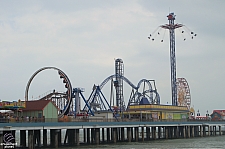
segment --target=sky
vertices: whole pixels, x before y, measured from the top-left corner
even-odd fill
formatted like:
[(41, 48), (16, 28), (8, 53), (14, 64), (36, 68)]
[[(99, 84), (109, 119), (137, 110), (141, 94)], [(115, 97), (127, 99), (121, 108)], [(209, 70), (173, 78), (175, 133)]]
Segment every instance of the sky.
[[(166, 0), (125, 0), (121, 1), (117, 0), (113, 1), (95, 0), (68, 0), (64, 1), (54, 0), (46, 0), (33, 1), (23, 0), (19, 1), (13, 0), (6, 1), (0, 0), (0, 82), (0, 100), (11, 101), (24, 100), (26, 87), (29, 80), (36, 71), (44, 67), (56, 67), (66, 73), (72, 84), (73, 88), (80, 87), (85, 89), (84, 95), (87, 99), (91, 93), (94, 84), (98, 85), (106, 78), (115, 73), (115, 59), (119, 58), (123, 60), (124, 66), (124, 76), (130, 80), (135, 85), (142, 79), (148, 79), (155, 80), (157, 90), (160, 96), (161, 104), (172, 103), (171, 95), (170, 72), (169, 31), (158, 28), (161, 25), (168, 24), (167, 16), (170, 12), (174, 12), (176, 16), (175, 23), (179, 23), (186, 26), (175, 30), (176, 50), (176, 66), (177, 78), (185, 78), (189, 85), (191, 96), (191, 107), (200, 111), (201, 115), (205, 115), (207, 110), (210, 114), (215, 109), (225, 109), (225, 78), (225, 61), (224, 57), (225, 53), (224, 49), (225, 45), (224, 39), (225, 31), (224, 27), (225, 21), (225, 1), (221, 0), (212, 1), (208, 0), (192, 0), (186, 1), (174, 0), (170, 1)], [(45, 70), (36, 75), (32, 81), (29, 90), (28, 99), (34, 99), (47, 93), (54, 89), (58, 91), (65, 91), (64, 85), (55, 70)], [(125, 103), (128, 104), (128, 98), (131, 92), (131, 87), (124, 82), (124, 91)], [(103, 90), (104, 95), (109, 99), (110, 84), (108, 83)], [(190, 33), (192, 31), (198, 35), (192, 39)], [(149, 34), (154, 35), (154, 41), (148, 39)], [(182, 34), (182, 30), (186, 31)]]

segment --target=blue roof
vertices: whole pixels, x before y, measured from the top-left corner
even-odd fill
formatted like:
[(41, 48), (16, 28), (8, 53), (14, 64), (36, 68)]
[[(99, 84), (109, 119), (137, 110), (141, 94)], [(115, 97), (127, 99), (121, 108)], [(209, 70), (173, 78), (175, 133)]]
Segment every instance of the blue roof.
[(143, 97), (140, 102), (139, 105), (141, 105), (150, 104), (147, 98), (145, 97)]

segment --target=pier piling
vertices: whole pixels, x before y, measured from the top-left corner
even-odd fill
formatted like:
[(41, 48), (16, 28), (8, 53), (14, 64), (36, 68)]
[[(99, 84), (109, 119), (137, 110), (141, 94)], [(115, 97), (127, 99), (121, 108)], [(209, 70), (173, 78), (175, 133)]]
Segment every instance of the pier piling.
[(28, 130), (28, 148), (30, 149), (34, 149), (34, 130)]

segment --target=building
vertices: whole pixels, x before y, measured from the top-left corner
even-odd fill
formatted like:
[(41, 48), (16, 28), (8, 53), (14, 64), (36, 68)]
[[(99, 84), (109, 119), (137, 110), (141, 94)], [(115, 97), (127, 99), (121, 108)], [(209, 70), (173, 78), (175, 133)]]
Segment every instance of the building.
[(25, 108), (26, 104), (26, 102), (24, 101), (19, 100), (17, 101), (0, 101), (0, 110), (17, 110)]
[(211, 120), (225, 120), (225, 110), (213, 110), (213, 113), (209, 116), (211, 116)]
[(163, 105), (146, 104), (142, 105), (133, 105), (129, 106), (127, 111), (122, 114), (127, 118), (135, 119), (150, 120), (148, 119), (157, 120), (175, 120), (188, 119), (190, 114), (190, 113), (189, 109), (185, 106), (181, 106)]
[(26, 101), (26, 107), (20, 112), (17, 114), (21, 117), (28, 118), (28, 117), (34, 119), (39, 119), (44, 118), (46, 122), (47, 121), (58, 121), (58, 109), (56, 105), (50, 100), (35, 100), (33, 101)]

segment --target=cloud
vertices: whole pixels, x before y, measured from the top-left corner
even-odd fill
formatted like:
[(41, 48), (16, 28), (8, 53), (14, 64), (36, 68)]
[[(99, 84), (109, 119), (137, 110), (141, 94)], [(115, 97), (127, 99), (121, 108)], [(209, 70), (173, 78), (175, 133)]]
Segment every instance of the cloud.
[[(171, 102), (170, 74), (169, 35), (168, 30), (163, 38), (164, 30), (160, 30), (161, 35), (156, 37), (154, 42), (146, 38), (160, 25), (168, 23), (167, 16), (169, 9), (177, 14), (175, 22), (184, 24), (192, 31), (196, 32), (197, 36), (192, 40), (190, 35), (186, 34), (181, 35), (180, 31), (176, 29), (176, 45), (177, 77), (184, 77), (188, 80), (191, 90), (193, 104), (205, 111), (208, 105), (201, 107), (203, 101), (210, 103), (212, 99), (219, 103), (223, 98), (223, 92), (224, 82), (222, 80), (224, 73), (224, 48), (223, 10), (224, 2), (213, 3), (210, 1), (204, 1), (204, 8), (202, 1), (176, 1), (172, 3), (168, 1), (137, 1), (124, 1), (120, 2), (116, 1), (69, 1), (65, 2), (57, 1), (38, 1), (32, 2), (28, 1), (8, 3), (4, 1), (0, 7), (0, 33), (1, 31), (0, 41), (1, 83), (0, 88), (3, 93), (0, 98), (9, 100), (12, 99), (23, 98), (26, 84), (30, 76), (37, 70), (45, 66), (54, 66), (59, 68), (66, 72), (70, 79), (74, 87), (79, 86), (86, 88), (85, 95), (87, 98), (91, 91), (93, 84), (101, 83), (105, 78), (114, 73), (114, 59), (119, 58), (123, 59), (125, 67), (125, 75), (129, 80), (135, 84), (142, 78), (155, 79), (157, 88), (160, 94), (162, 103)], [(32, 94), (40, 94), (53, 88), (57, 88), (61, 89), (61, 80), (58, 80), (58, 75), (51, 71), (46, 71), (37, 76), (32, 86)], [(125, 86), (126, 95), (130, 93), (130, 86)], [(10, 92), (12, 88), (17, 88), (13, 95)], [(162, 38), (165, 39), (163, 43), (160, 42)], [(188, 39), (183, 42), (184, 37)], [(210, 90), (214, 92), (209, 94)], [(52, 81), (46, 82), (51, 79), (52, 77)]]

